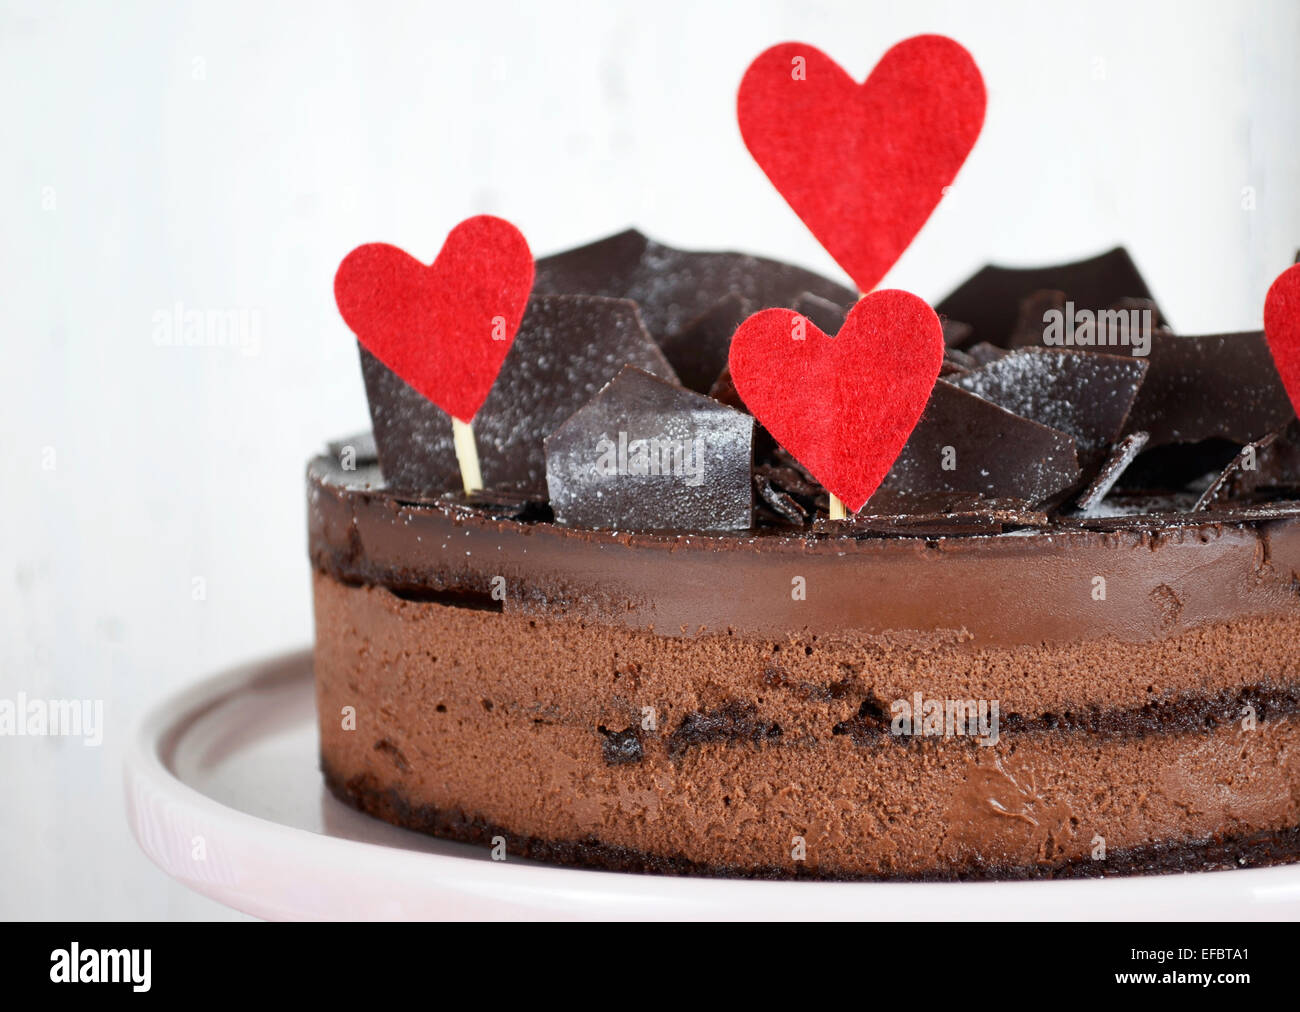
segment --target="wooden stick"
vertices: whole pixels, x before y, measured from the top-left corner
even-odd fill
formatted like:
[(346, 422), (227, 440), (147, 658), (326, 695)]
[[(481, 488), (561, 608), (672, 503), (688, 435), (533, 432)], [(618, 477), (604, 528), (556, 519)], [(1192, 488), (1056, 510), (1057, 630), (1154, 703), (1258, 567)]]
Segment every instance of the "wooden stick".
[(460, 469), (465, 492), (469, 494), (482, 490), (483, 485), (475, 440), (471, 424), (452, 416), (452, 424), (454, 448)]
[[(847, 513), (841, 500), (833, 494), (829, 495), (829, 520), (843, 520), (847, 518)], [(865, 298), (868, 293), (864, 292), (859, 292), (859, 299)]]

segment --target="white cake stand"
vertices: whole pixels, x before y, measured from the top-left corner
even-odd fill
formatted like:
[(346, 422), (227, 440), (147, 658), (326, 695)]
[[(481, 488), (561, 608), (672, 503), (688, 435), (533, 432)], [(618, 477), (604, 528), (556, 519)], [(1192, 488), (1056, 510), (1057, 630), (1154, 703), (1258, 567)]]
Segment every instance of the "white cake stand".
[(310, 654), (305, 651), (216, 676), (160, 705), (143, 723), (130, 750), (125, 771), (127, 808), (134, 834), (147, 855), (168, 874), (201, 893), (249, 914), (272, 919), (755, 919), (985, 920), (1008, 919), (1300, 919), (1300, 866), (1137, 878), (1003, 883), (856, 883), (772, 882), (635, 875), (554, 867), (518, 859), (494, 862), (485, 848), (440, 841), (369, 818), (336, 801), (324, 787), (317, 766), (318, 753)]

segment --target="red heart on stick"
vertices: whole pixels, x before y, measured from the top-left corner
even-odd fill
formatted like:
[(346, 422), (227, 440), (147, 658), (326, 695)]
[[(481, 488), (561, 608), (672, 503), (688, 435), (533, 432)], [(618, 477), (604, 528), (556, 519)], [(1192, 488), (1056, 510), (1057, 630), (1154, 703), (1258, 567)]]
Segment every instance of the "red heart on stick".
[(882, 290), (864, 297), (853, 307), (836, 337), (828, 336), (799, 314), (783, 309), (767, 309), (746, 319), (732, 339), (728, 365), (738, 394), (755, 418), (852, 512), (861, 508), (882, 482), (922, 414), (937, 379), (944, 355), (943, 329), (934, 311), (921, 299), (902, 290)]
[(768, 49), (753, 61), (743, 78), (738, 94), (738, 119), (744, 141), (760, 167), (806, 225), (864, 293), (873, 289), (906, 249), (939, 202), (974, 145), (984, 122), (986, 94), (982, 77), (970, 54), (959, 43), (940, 35), (922, 35), (899, 42), (887, 52), (861, 86), (823, 52), (803, 43), (784, 43)]
[(486, 399), (521, 322), (533, 282), (534, 260), (525, 239), (516, 227), (501, 218), (483, 215), (463, 221), (450, 232), (435, 261), (428, 267), (395, 246), (379, 243), (360, 246), (345, 257), (335, 276), (335, 298), (341, 314), (362, 345), (418, 392), (454, 417), (468, 423)]
[(1265, 334), (1276, 368), (1296, 412), (1300, 416), (1300, 263), (1284, 271), (1272, 284), (1266, 296), (1264, 315)]

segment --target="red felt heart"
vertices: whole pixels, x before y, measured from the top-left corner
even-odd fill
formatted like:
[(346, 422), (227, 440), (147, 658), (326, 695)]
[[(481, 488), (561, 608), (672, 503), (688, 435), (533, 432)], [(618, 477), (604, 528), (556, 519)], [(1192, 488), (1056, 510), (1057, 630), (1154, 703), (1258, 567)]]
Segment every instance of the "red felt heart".
[(395, 246), (379, 243), (360, 246), (345, 257), (335, 276), (335, 298), (341, 314), (362, 345), (424, 397), (458, 419), (469, 422), (486, 399), (521, 322), (534, 279), (534, 261), (526, 241), (517, 228), (501, 218), (483, 215), (464, 220), (451, 231), (436, 259), (428, 267)]
[(806, 225), (863, 292), (871, 291), (898, 259), (931, 214), (975, 143), (984, 122), (986, 94), (981, 74), (969, 53), (955, 41), (940, 35), (922, 35), (899, 42), (887, 52), (861, 86), (823, 52), (803, 43), (784, 43), (766, 50), (748, 67), (738, 94), (738, 119), (744, 141), (758, 164)]
[(746, 319), (732, 339), (728, 366), (738, 394), (755, 418), (852, 512), (861, 508), (884, 479), (922, 414), (937, 379), (944, 355), (943, 329), (934, 311), (921, 299), (902, 290), (882, 290), (864, 297), (853, 307), (836, 337), (828, 336), (799, 314), (783, 309), (767, 309)]
[(1264, 323), (1266, 338), (1277, 369), (1294, 409), (1300, 416), (1300, 263), (1284, 271), (1273, 283), (1267, 293), (1264, 312)]

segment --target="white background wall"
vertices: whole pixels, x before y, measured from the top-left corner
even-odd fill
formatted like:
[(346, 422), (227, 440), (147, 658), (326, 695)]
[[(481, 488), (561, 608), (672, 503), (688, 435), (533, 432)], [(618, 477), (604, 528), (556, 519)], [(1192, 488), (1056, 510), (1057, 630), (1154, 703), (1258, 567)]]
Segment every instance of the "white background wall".
[[(748, 158), (734, 121), (734, 90), (748, 61), (769, 44), (791, 38), (820, 45), (860, 80), (893, 41), (928, 30), (964, 41), (983, 68), (991, 98), (986, 129), (955, 190), (886, 281), (935, 300), (986, 260), (1031, 265), (1128, 245), (1176, 326), (1187, 332), (1258, 327), (1266, 287), (1300, 246), (1300, 2), (1271, 2), (752, 2), (526, 3), (223, 3), (3, 3), (0, 29), (0, 694), (104, 698), (109, 726), (100, 750), (59, 739), (0, 738), (0, 917), (229, 917), (168, 880), (139, 854), (124, 825), (119, 768), (122, 745), (142, 709), (161, 695), (226, 665), (307, 643), (311, 635), (302, 466), (324, 439), (363, 427), (368, 420), (353, 343), (332, 305), (331, 276), (342, 255), (361, 241), (386, 240), (431, 259), (448, 229), (469, 213), (494, 212), (515, 220), (540, 254), (633, 225), (675, 245), (760, 251), (834, 273), (834, 267)], [(258, 352), (154, 346), (153, 315), (181, 301), (187, 309), (250, 309), (262, 322)], [(207, 600), (192, 600), (193, 577), (206, 579)], [(1242, 210), (1243, 187), (1254, 187), (1255, 210)], [(42, 469), (44, 448), (55, 448), (55, 470)]]

